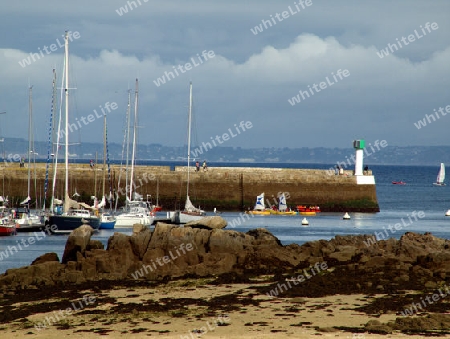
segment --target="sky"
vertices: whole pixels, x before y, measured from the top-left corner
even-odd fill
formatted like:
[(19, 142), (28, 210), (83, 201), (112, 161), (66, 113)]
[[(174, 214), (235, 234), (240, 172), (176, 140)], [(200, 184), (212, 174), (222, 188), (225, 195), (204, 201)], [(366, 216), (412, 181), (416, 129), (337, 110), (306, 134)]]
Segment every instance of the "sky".
[(259, 147), (328, 147), (351, 148), (353, 139), (382, 140), (394, 146), (427, 145), (449, 145), (448, 128), (450, 121), (450, 90), (450, 4), (449, 0), (422, 1), (290, 0), (286, 1), (248, 0), (187, 0), (181, 1), (129, 0), (66, 1), (46, 0), (3, 2), (1, 6), (0, 67), (0, 113), (0, 137), (28, 138), (29, 89), (32, 85), (32, 107), (34, 140), (47, 141), (51, 108), (53, 68), (57, 75), (57, 97), (61, 96), (64, 54), (64, 31), (70, 31), (69, 52), (69, 122), (80, 124), (70, 134), (70, 140), (76, 142), (103, 142), (101, 107), (107, 113), (109, 142), (123, 143), (129, 90), (133, 103), (135, 99), (135, 80), (139, 79), (137, 137), (139, 143), (181, 147), (186, 144), (189, 100), (189, 82), (193, 84), (193, 120), (192, 135), (195, 144), (215, 141), (217, 146), (252, 148)]

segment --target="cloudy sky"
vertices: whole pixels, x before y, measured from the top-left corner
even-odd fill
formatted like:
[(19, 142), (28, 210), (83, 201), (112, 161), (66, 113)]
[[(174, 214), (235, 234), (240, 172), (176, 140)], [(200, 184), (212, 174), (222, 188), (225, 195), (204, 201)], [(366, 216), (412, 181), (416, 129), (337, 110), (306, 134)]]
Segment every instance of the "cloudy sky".
[[(235, 129), (241, 121), (251, 122), (251, 128), (223, 143), (224, 146), (259, 147), (350, 147), (353, 139), (386, 140), (389, 145), (449, 145), (450, 114), (433, 111), (450, 104), (450, 2), (446, 0), (428, 2), (415, 0), (395, 1), (312, 0), (302, 5), (300, 1), (232, 0), (159, 1), (153, 0), (118, 0), (76, 1), (37, 0), (2, 3), (0, 26), (0, 112), (7, 111), (0, 119), (2, 137), (28, 137), (28, 84), (33, 86), (33, 108), (35, 140), (46, 140), (52, 90), (52, 68), (56, 69), (60, 88), (63, 64), (64, 48), (60, 48), (65, 30), (78, 33), (70, 43), (70, 87), (77, 88), (70, 91), (70, 122), (80, 120), (108, 102), (118, 105), (108, 116), (110, 141), (122, 143), (129, 88), (134, 92), (135, 79), (139, 78), (139, 143), (157, 143), (169, 146), (181, 146), (186, 143), (189, 82), (193, 83), (195, 126), (193, 133), (199, 144)], [(97, 118), (70, 135), (73, 141), (102, 142), (102, 120)], [(426, 126), (415, 126), (428, 115), (437, 114), (440, 119), (435, 122), (429, 117)], [(170, 71), (174, 76), (164, 84), (157, 80)], [(291, 100), (302, 92), (297, 103)]]

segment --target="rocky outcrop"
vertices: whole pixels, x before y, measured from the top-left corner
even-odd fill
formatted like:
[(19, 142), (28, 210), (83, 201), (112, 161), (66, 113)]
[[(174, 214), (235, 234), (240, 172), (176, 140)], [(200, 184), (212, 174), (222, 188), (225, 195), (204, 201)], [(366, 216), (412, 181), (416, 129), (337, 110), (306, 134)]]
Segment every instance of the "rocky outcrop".
[[(31, 266), (9, 270), (0, 277), (0, 289), (62, 284), (101, 280), (136, 279), (156, 280), (186, 276), (204, 276), (231, 273), (240, 275), (251, 274), (287, 274), (325, 262), (330, 269), (303, 285), (318, 283), (317, 294), (327, 294), (327, 286), (332, 290), (344, 292), (351, 290), (365, 292), (384, 292), (399, 289), (432, 288), (444, 284), (446, 278), (450, 278), (450, 241), (437, 238), (429, 233), (424, 234), (406, 233), (398, 240), (393, 239), (378, 241), (372, 236), (363, 235), (353, 236), (338, 236), (328, 241), (322, 240), (306, 243), (301, 246), (294, 244), (283, 246), (280, 241), (265, 229), (257, 229), (244, 233), (231, 230), (184, 227), (168, 224), (158, 223), (153, 231), (145, 227), (135, 225), (132, 236), (116, 233), (110, 237), (106, 250), (100, 242), (91, 240), (92, 230), (88, 225), (80, 227), (69, 235), (61, 264), (55, 254), (47, 254), (35, 260)], [(313, 285), (306, 290), (312, 295), (316, 293)], [(294, 288), (285, 295), (295, 292)]]
[(398, 331), (406, 334), (415, 335), (426, 334), (429, 336), (433, 336), (445, 335), (450, 327), (450, 314), (430, 314), (422, 317), (407, 317), (395, 318), (397, 320), (386, 323), (382, 323), (377, 320), (372, 320), (367, 323), (364, 328), (368, 333), (389, 334), (394, 331)]
[[(53, 254), (47, 254), (37, 259), (32, 266), (9, 270), (0, 277), (0, 288), (10, 287), (14, 288), (19, 287), (73, 283), (77, 284), (88, 281), (105, 279), (109, 280), (122, 279), (163, 279), (169, 277), (180, 277), (185, 275), (204, 276), (233, 272), (239, 273), (248, 272), (268, 272), (293, 269), (299, 263), (298, 246), (282, 246), (278, 239), (264, 229), (253, 230), (247, 233), (224, 230), (219, 228), (209, 229), (202, 227), (180, 227), (170, 224), (158, 223), (153, 231), (139, 225), (134, 225), (132, 236), (116, 233), (110, 237), (106, 249), (97, 241), (91, 241), (92, 229), (88, 226), (82, 226), (72, 232), (68, 238), (61, 264)], [(209, 220), (207, 224), (219, 226), (215, 218)]]

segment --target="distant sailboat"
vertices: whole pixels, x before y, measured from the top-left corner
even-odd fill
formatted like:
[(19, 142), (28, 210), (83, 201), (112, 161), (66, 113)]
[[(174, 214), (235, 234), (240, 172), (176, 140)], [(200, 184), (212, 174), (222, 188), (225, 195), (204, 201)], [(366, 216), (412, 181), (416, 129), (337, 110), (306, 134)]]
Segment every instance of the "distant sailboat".
[[(32, 128), (33, 130), (32, 121), (32, 86), (29, 87), (29, 118), (28, 137), (29, 141), (28, 150), (28, 175), (27, 198), (19, 204), (24, 207), (19, 209), (15, 212), (18, 217), (15, 221), (17, 231), (27, 232), (36, 231), (40, 230), (44, 225), (45, 221), (43, 215), (38, 215), (34, 213), (31, 213), (30, 206), (31, 200), (31, 155), (35, 153), (34, 148), (33, 137)], [(35, 195), (36, 193), (36, 186), (35, 188)]]
[(444, 163), (441, 163), (439, 172), (438, 173), (436, 181), (433, 185), (438, 186), (445, 186), (444, 179), (445, 181), (445, 167)]
[(186, 200), (184, 210), (178, 211), (169, 212), (169, 217), (173, 223), (178, 224), (184, 224), (193, 221), (201, 219), (206, 216), (206, 212), (200, 209), (195, 207), (192, 203), (189, 197), (190, 171), (190, 159), (191, 133), (192, 111), (192, 83), (190, 83), (189, 99), (188, 122), (188, 143), (187, 166), (187, 185)]

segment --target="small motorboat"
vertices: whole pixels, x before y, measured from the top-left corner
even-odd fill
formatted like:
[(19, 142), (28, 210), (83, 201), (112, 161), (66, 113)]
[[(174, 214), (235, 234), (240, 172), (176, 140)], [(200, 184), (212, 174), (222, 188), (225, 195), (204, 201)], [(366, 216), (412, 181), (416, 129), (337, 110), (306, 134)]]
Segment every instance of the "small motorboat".
[(16, 235), (16, 227), (14, 221), (9, 218), (5, 216), (6, 217), (1, 218), (0, 221), (0, 236), (7, 236)]
[(318, 206), (309, 206), (299, 205), (297, 206), (296, 206), (298, 213), (301, 215), (313, 216), (320, 212), (320, 207)]
[(100, 224), (100, 229), (114, 229), (115, 223), (116, 225), (116, 220), (115, 216), (112, 215), (107, 213), (103, 213), (105, 214), (102, 214)]
[(406, 182), (400, 181), (392, 181), (392, 184), (397, 185), (406, 185)]

